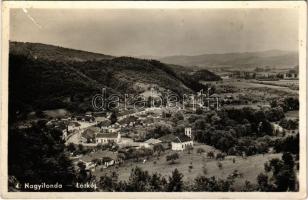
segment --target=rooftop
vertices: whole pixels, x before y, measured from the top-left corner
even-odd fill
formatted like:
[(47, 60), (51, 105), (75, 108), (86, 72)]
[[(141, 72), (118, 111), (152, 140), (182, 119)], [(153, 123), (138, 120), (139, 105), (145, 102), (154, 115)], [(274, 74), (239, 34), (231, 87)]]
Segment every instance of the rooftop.
[(181, 143), (191, 141), (193, 140), (189, 137), (185, 135), (179, 135), (181, 136), (177, 136), (172, 142), (177, 143)]
[(165, 135), (159, 138), (160, 141), (165, 142), (171, 142), (176, 139), (176, 138), (177, 137), (172, 134), (169, 134)]
[(117, 138), (118, 134), (119, 133), (101, 133), (101, 132), (97, 134), (96, 137), (97, 138)]
[(145, 143), (152, 144), (157, 144), (163, 142), (161, 140), (152, 138), (147, 140), (146, 139)]
[(106, 119), (106, 120), (100, 122), (99, 125), (102, 126), (107, 126), (111, 125), (111, 124), (110, 120)]

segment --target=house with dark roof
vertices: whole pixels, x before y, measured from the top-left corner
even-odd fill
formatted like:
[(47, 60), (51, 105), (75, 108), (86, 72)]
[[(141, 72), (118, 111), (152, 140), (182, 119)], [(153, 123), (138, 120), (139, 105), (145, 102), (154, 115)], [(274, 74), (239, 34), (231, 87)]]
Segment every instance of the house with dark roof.
[(182, 135), (176, 136), (171, 143), (171, 149), (174, 150), (180, 150), (182, 151), (188, 148), (193, 146), (193, 142), (192, 138), (191, 129), (190, 127), (186, 128), (185, 129), (184, 135)]
[(102, 129), (106, 129), (111, 125), (111, 121), (108, 119), (104, 119), (106, 120), (102, 120), (98, 122), (98, 126)]
[(85, 115), (87, 116), (76, 116), (71, 119), (78, 121), (82, 121), (85, 122), (83, 121), (90, 122), (94, 122), (95, 120), (95, 118), (91, 116)]
[(166, 135), (165, 135), (159, 138), (159, 140), (163, 142), (164, 143), (170, 143), (177, 138), (176, 137), (176, 136), (172, 134), (168, 134)]
[(105, 156), (100, 159), (101, 164), (103, 167), (104, 168), (108, 168), (110, 166), (116, 165), (122, 163), (123, 161), (123, 160), (115, 156)]
[(185, 135), (180, 135), (182, 136), (177, 136), (176, 139), (171, 142), (171, 149), (174, 150), (178, 150), (182, 151), (188, 148), (188, 147), (192, 147), (193, 145), (193, 140), (189, 137)]
[(120, 158), (119, 157), (117, 151), (116, 153), (114, 152), (108, 151), (104, 151), (102, 152), (103, 156), (104, 157), (100, 158), (100, 162), (103, 168), (108, 168), (110, 166), (116, 165), (123, 162), (124, 161)]

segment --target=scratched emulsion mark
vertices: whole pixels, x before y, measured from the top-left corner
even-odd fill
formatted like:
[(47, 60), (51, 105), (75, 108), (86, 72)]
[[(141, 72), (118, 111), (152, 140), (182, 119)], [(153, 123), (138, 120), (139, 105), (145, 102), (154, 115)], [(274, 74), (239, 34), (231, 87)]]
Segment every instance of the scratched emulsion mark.
[(22, 8), (23, 11), (30, 20), (40, 29), (42, 29), (42, 26), (38, 23), (37, 23), (33, 17), (29, 14), (27, 9), (26, 8)]

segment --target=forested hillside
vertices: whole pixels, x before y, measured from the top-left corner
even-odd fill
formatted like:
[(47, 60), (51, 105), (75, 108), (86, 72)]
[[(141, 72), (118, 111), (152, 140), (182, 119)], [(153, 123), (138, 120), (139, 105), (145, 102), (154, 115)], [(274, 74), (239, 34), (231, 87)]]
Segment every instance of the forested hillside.
[[(170, 66), (155, 60), (146, 60), (129, 57), (114, 57), (80, 52), (80, 51), (39, 44), (18, 43), (14, 42), (10, 48), (9, 65), (9, 98), (11, 113), (27, 113), (32, 111), (61, 108), (67, 108), (76, 112), (85, 111), (91, 109), (91, 98), (96, 94), (100, 92), (102, 88), (107, 88), (107, 96), (110, 94), (143, 94), (154, 88), (156, 91), (163, 92), (169, 90), (181, 96), (185, 93), (192, 93), (202, 88), (202, 85), (197, 82), (200, 80), (219, 80), (219, 77), (207, 71), (201, 74), (197, 73), (198, 77), (175, 70)], [(72, 59), (73, 53), (75, 57), (80, 59)], [(33, 51), (28, 52), (30, 46)], [(89, 55), (89, 59), (85, 60), (87, 55)]]

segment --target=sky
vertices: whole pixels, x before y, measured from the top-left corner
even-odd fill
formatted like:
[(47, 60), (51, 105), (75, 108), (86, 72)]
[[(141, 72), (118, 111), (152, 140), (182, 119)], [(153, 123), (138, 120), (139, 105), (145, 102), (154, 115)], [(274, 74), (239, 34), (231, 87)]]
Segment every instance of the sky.
[(298, 14), (295, 9), (217, 9), (169, 10), (157, 9), (139, 10), (133, 9), (111, 10), (93, 10), (82, 9), (78, 10), (68, 9), (12, 9), (10, 16), (10, 41), (35, 42), (49, 44), (117, 56), (147, 56), (160, 57), (176, 55), (197, 55), (211, 53), (248, 52), (278, 49), (278, 50), (297, 51), (298, 47)]

